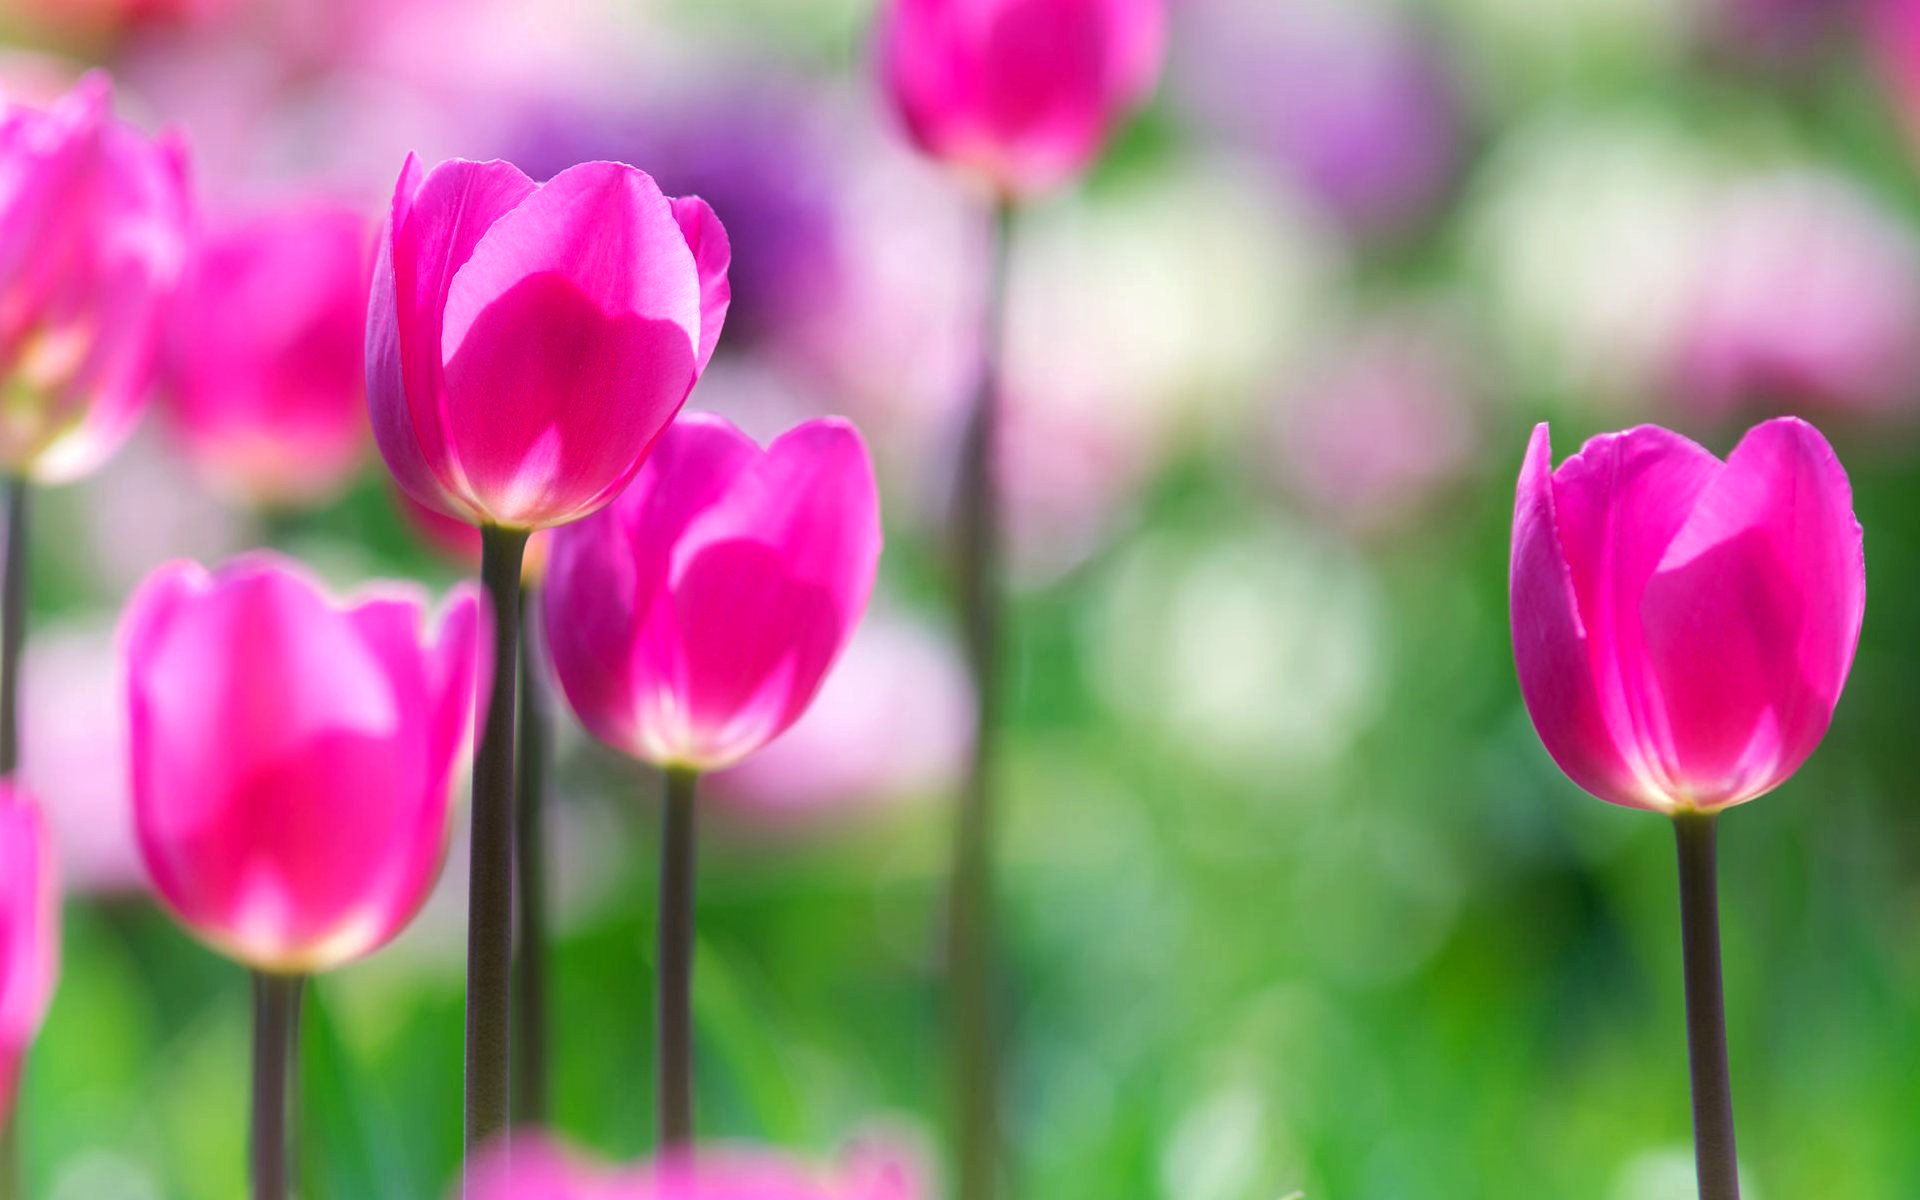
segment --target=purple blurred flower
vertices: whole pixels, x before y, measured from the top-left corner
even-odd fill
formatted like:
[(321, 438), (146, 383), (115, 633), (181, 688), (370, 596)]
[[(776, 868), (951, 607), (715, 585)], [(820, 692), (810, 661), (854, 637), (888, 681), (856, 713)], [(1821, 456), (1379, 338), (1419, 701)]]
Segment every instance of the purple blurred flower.
[(1349, 230), (1362, 236), (1392, 235), (1421, 219), (1441, 197), (1457, 171), (1463, 148), (1464, 116), (1460, 90), (1445, 52), (1430, 30), (1394, 7), (1355, 0), (1193, 0), (1176, 14), (1186, 51), (1176, 69), (1182, 91), (1198, 114), (1273, 163)]
[(1718, 418), (1740, 408), (1769, 411), (1826, 409), (1861, 416), (1903, 415), (1911, 407), (1920, 373), (1913, 332), (1920, 327), (1920, 249), (1902, 222), (1845, 179), (1804, 170), (1764, 175), (1735, 183), (1719, 200), (1703, 246), (1688, 315), (1683, 322), (1670, 385), (1680, 401), (1705, 417)]
[(834, 152), (824, 126), (820, 91), (800, 82), (769, 79), (767, 69), (716, 68), (725, 86), (691, 90), (654, 103), (614, 106), (575, 97), (528, 105), (519, 127), (508, 135), (509, 157), (538, 180), (582, 160), (611, 159), (644, 166), (671, 195), (699, 195), (723, 216), (734, 251), (733, 302), (728, 318), (728, 346), (756, 340), (820, 307), (833, 305), (842, 282), (845, 231), (836, 210)]

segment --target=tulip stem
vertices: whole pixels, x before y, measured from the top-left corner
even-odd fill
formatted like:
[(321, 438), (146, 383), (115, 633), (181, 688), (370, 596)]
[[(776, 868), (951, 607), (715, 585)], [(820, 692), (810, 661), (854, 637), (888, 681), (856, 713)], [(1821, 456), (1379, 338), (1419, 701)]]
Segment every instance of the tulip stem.
[(659, 1147), (665, 1149), (690, 1143), (693, 1137), (693, 1060), (691, 995), (695, 929), (694, 904), (697, 857), (695, 796), (698, 774), (692, 769), (677, 767), (667, 769), (663, 817), (657, 951), (657, 1127)]
[(549, 1093), (546, 982), (548, 956), (543, 821), (548, 706), (540, 661), (534, 597), (531, 591), (522, 599), (516, 821), (517, 898), (519, 943), (515, 965), (513, 1007), (513, 1118), (518, 1125), (543, 1125), (547, 1122)]
[(1716, 814), (1685, 810), (1674, 817), (1677, 840), (1686, 1001), (1698, 1186), (1701, 1200), (1738, 1200), (1739, 1188), (1723, 990), (1717, 892)]
[(1000, 1171), (997, 1052), (992, 1005), (994, 898), (992, 851), (995, 809), (994, 769), (998, 735), (1002, 609), (1002, 515), (995, 456), (1001, 414), (1000, 373), (1013, 212), (1010, 200), (996, 206), (982, 329), (978, 386), (962, 444), (956, 515), (956, 537), (959, 616), (975, 699), (975, 740), (957, 810), (948, 902), (948, 945), (951, 997), (951, 1049), (955, 1091), (957, 1194), (960, 1200), (992, 1200)]
[(253, 977), (253, 1084), (251, 1130), (251, 1200), (286, 1200), (290, 1193), (291, 1163), (290, 1113), (295, 1087), (300, 1002), (303, 978), (256, 972)]
[(511, 991), (513, 927), (514, 741), (522, 558), (529, 532), (488, 525), (482, 529), (482, 583), (491, 603), (493, 636), (492, 674), (485, 702), (485, 724), (475, 752), (473, 778), (465, 1069), (465, 1141), (470, 1153), (505, 1128), (509, 1116)]
[(0, 775), (11, 776), (18, 768), (20, 755), (18, 697), (21, 655), (24, 644), (28, 566), (27, 547), (31, 483), (19, 476), (9, 476), (5, 485), (6, 523), (4, 558), (4, 580), (0, 582)]

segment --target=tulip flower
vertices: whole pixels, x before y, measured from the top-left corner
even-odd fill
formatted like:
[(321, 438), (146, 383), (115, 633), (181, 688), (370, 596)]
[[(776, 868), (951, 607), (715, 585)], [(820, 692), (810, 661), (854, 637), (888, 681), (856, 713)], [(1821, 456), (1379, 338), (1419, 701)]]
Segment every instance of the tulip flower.
[(627, 1167), (610, 1167), (589, 1162), (545, 1141), (529, 1138), (516, 1143), (510, 1156), (498, 1146), (478, 1156), (468, 1173), (464, 1200), (923, 1200), (930, 1192), (914, 1154), (894, 1145), (857, 1144), (848, 1148), (838, 1163), (822, 1167), (763, 1149), (740, 1146), (705, 1147), (695, 1152), (680, 1151)]
[(908, 131), (924, 153), (979, 174), (1005, 196), (1027, 195), (1048, 189), (1081, 172), (1100, 150), (1114, 127), (1154, 87), (1162, 61), (1165, 19), (1164, 0), (888, 0), (881, 17), (879, 52), (883, 82)]
[(399, 584), (338, 604), (297, 567), (270, 554), (256, 554), (211, 573), (190, 562), (163, 566), (131, 599), (122, 626), (135, 828), (151, 883), (162, 901), (193, 934), (254, 972), (256, 1000), (254, 1174), (256, 1197), (286, 1195), (286, 1068), (294, 1047), (301, 980), (369, 953), (396, 935), (424, 902), (445, 856), (454, 773), (469, 740), (481, 641), (479, 605), (469, 590), (455, 596), (435, 628), (425, 628), (422, 598)]
[(219, 490), (273, 509), (317, 503), (337, 493), (360, 463), (368, 438), (362, 358), (370, 258), (370, 232), (357, 209), (312, 201), (216, 224), (196, 242), (171, 331), (169, 385), (161, 394), (174, 428), (190, 456)]
[(39, 809), (27, 795), (9, 782), (0, 781), (0, 1193), (8, 1193), (16, 1165), (7, 1158), (12, 1143), (8, 1133), (23, 1059), (42, 1022), (50, 1000), (58, 971), (59, 899), (52, 845)]
[(400, 175), (375, 264), (366, 345), (369, 402), (377, 442), (399, 486), (416, 501), (483, 530), (482, 579), (493, 605), (495, 638), (488, 721), (475, 754), (466, 1079), (466, 1136), (471, 1149), (502, 1128), (508, 1115), (513, 870), (514, 702), (519, 655), (521, 561), (529, 532), (578, 520), (609, 504), (630, 482), (655, 440), (678, 412), (713, 352), (730, 298), (727, 236), (712, 210), (698, 198), (669, 200), (645, 172), (609, 161), (580, 164), (539, 185), (509, 163), (449, 161), (428, 172), (410, 155)]
[(805, 710), (862, 613), (872, 587), (882, 538), (872, 466), (860, 434), (843, 420), (809, 420), (763, 449), (721, 418), (694, 414), (671, 426), (626, 493), (605, 511), (554, 534), (544, 598), (545, 629), (554, 669), (582, 724), (609, 746), (667, 771), (661, 917), (660, 1119), (663, 1145), (684, 1142), (691, 1136), (690, 1011), (694, 786), (699, 773), (732, 765), (787, 729)]
[(410, 156), (397, 185), (387, 226), (380, 239), (367, 327), (367, 382), (376, 438), (401, 488), (426, 505), (476, 525), (525, 530), (568, 523), (603, 507), (627, 485), (653, 441), (678, 412), (715, 348), (729, 300), (727, 238), (713, 211), (697, 198), (668, 200), (648, 175), (632, 167), (603, 162), (581, 164), (537, 185), (509, 163), (450, 161), (427, 172)]
[(0, 119), (0, 361), (5, 363), (9, 401), (0, 417), (0, 470), (43, 483), (65, 482), (90, 472), (124, 441), (148, 396), (167, 310), (183, 268), (188, 207), (183, 149), (174, 139), (151, 140), (112, 118), (108, 81), (99, 74), (89, 75), (49, 111), (11, 105)]
[(976, 699), (976, 741), (957, 817), (948, 913), (951, 969), (956, 991), (953, 1059), (960, 1076), (959, 1200), (989, 1200), (997, 1163), (997, 1088), (990, 1013), (991, 829), (1003, 575), (1001, 556), (1003, 500), (992, 463), (1001, 442), (1002, 344), (1012, 226), (1017, 202), (1070, 180), (1090, 164), (1122, 117), (1144, 99), (1158, 78), (1164, 51), (1165, 0), (886, 0), (881, 9), (877, 39), (881, 83), (909, 134), (925, 154), (982, 178), (996, 198), (976, 394), (961, 437), (954, 517), (959, 609)]
[(1854, 655), (1865, 608), (1864, 556), (1847, 476), (1824, 437), (1803, 421), (1785, 417), (1753, 428), (1724, 462), (1679, 435), (1651, 426), (1596, 438), (1555, 471), (1545, 424), (1535, 429), (1519, 479), (1512, 543), (1511, 588), (1513, 643), (1523, 696), (1547, 750), (1573, 781), (1605, 801), (1669, 814), (1678, 839), (1697, 1159), (1703, 1199), (1738, 1197), (1721, 985), (1714, 850), (1716, 814), (1779, 787), (1814, 750), (1827, 729)]
[(5, 558), (0, 567), (0, 778), (13, 778), (19, 767), (18, 690), (28, 596), (26, 572), (30, 484), (69, 481), (97, 467), (125, 439), (145, 402), (165, 314), (181, 269), (187, 211), (184, 159), (178, 142), (150, 140), (112, 118), (106, 76), (94, 73), (48, 110), (10, 104), (0, 116), (0, 365), (0, 383), (7, 400), (0, 408), (0, 472), (4, 472)]

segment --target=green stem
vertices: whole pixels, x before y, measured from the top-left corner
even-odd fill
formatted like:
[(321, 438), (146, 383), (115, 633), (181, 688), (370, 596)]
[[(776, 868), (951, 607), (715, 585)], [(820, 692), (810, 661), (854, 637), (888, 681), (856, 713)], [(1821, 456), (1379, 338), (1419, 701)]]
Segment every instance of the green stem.
[(525, 597), (522, 614), (516, 820), (517, 913), (518, 949), (514, 967), (512, 1103), (514, 1121), (521, 1125), (545, 1125), (549, 1109), (547, 988), (548, 937), (547, 932), (545, 855), (543, 827), (548, 709), (532, 592)]
[(491, 603), (494, 644), (484, 729), (475, 751), (473, 779), (465, 1070), (465, 1140), (470, 1153), (505, 1128), (509, 1114), (511, 973), (513, 932), (514, 732), (522, 558), (528, 532), (489, 526), (482, 530), (482, 583)]
[(251, 1200), (285, 1200), (290, 1195), (291, 1163), (290, 1110), (295, 1087), (300, 999), (303, 981), (300, 976), (279, 976), (256, 972), (253, 977), (254, 1006), (253, 1083), (251, 1125)]
[(21, 655), (24, 643), (28, 576), (28, 527), (31, 486), (23, 477), (9, 477), (5, 484), (6, 524), (4, 558), (4, 580), (0, 580), (0, 776), (11, 776), (18, 769), (20, 756), (18, 699)]
[(996, 208), (978, 388), (963, 440), (956, 518), (959, 617), (976, 701), (975, 741), (957, 811), (948, 908), (948, 937), (956, 1130), (957, 1197), (961, 1200), (990, 1200), (997, 1193), (1000, 1170), (999, 1079), (992, 999), (994, 920), (993, 841), (996, 790), (993, 776), (999, 731), (1001, 632), (1003, 616), (1002, 505), (995, 460), (1001, 402), (999, 378), (1013, 212), (1009, 202)]
[(658, 1143), (663, 1150), (693, 1141), (693, 1062), (691, 997), (695, 925), (695, 879), (697, 860), (695, 797), (698, 773), (688, 768), (671, 768), (666, 772), (657, 946), (657, 1109)]
[(1688, 811), (1674, 817), (1677, 842), (1687, 1018), (1698, 1185), (1701, 1200), (1739, 1200), (1739, 1185), (1724, 1003), (1718, 911), (1715, 814)]

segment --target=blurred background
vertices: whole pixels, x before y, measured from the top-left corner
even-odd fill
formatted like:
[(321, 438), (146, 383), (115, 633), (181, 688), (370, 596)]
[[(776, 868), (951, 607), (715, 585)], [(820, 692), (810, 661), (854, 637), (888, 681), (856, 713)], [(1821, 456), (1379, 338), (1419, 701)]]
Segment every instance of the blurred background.
[[(1086, 186), (1027, 210), (1015, 233), (1005, 474), (1013, 497), (1017, 600), (1003, 854), (1005, 989), (1018, 1195), (1196, 1200), (1680, 1200), (1693, 1194), (1673, 855), (1666, 823), (1580, 795), (1541, 751), (1513, 683), (1504, 600), (1512, 483), (1530, 426), (1549, 419), (1562, 457), (1591, 433), (1653, 419), (1725, 452), (1755, 419), (1797, 411), (1833, 437), (1856, 482), (1873, 597), (1854, 675), (1825, 746), (1787, 787), (1724, 822), (1723, 895), (1734, 1078), (1750, 1200), (1920, 1196), (1920, 740), (1912, 732), (1920, 566), (1920, 5), (1816, 0), (1177, 0), (1164, 85)], [(967, 685), (948, 623), (941, 509), (978, 331), (985, 207), (896, 137), (870, 81), (865, 0), (4, 0), (9, 94), (50, 96), (89, 62), (113, 67), (123, 114), (187, 134), (209, 237), (299, 206), (332, 206), (364, 250), (404, 155), (511, 158), (539, 178), (583, 158), (621, 158), (713, 203), (735, 241), (735, 310), (694, 401), (763, 435), (818, 411), (855, 417), (880, 459), (890, 537), (879, 595), (854, 645), (802, 726), (709, 791), (696, 997), (703, 1131), (825, 1153), (878, 1129), (937, 1150), (946, 1096), (938, 931), (951, 795), (970, 739)], [(30, 1067), (23, 1113), (34, 1195), (50, 1200), (194, 1200), (242, 1195), (248, 994), (242, 972), (188, 940), (145, 897), (128, 830), (111, 625), (132, 584), (158, 561), (277, 544), (344, 586), (377, 575), (450, 583), (462, 570), (400, 508), (362, 428), (248, 473), (181, 435), (195, 363), (185, 350), (135, 443), (94, 480), (44, 498), (27, 673), (27, 771), (56, 824), (70, 888), (64, 980)], [(440, 891), (400, 941), (309, 993), (303, 1147), (309, 1200), (438, 1197), (458, 1158), (465, 846), (456, 844)], [(587, 741), (556, 711), (556, 1124), (603, 1155), (637, 1156), (648, 1146), (656, 781)], [(310, 368), (356, 388), (359, 312), (314, 311), (339, 346)], [(293, 267), (212, 271), (271, 296)]]

